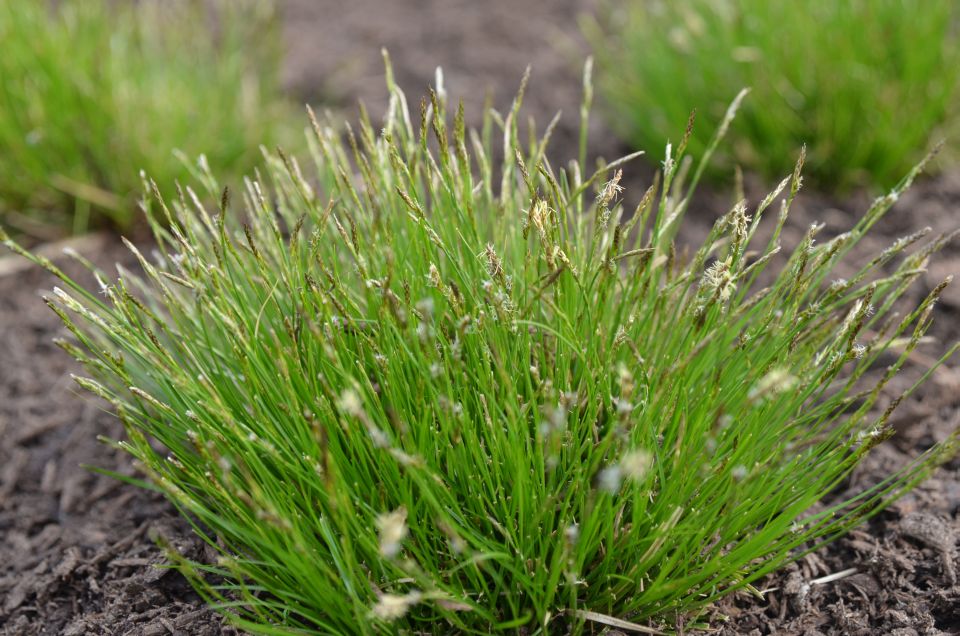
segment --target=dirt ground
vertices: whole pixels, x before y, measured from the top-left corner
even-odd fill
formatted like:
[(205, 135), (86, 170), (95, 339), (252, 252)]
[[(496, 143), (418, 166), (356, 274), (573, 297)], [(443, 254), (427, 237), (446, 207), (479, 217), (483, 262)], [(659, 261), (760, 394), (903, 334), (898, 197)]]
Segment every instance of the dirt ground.
[[(161, 497), (91, 471), (89, 465), (133, 476), (130, 460), (96, 439), (121, 435), (118, 424), (102, 404), (78, 394), (69, 375), (80, 371), (51, 341), (64, 331), (40, 298), (55, 283), (35, 268), (4, 273), (0, 265), (0, 635), (206, 635), (236, 633), (203, 605), (178, 574), (165, 568), (155, 538), (162, 537), (190, 555), (203, 559), (203, 547)], [(573, 157), (580, 92), (576, 64), (578, 13), (591, 10), (594, 0), (351, 0), (286, 0), (283, 11), (289, 48), (287, 84), (301, 99), (341, 106), (362, 97), (375, 115), (383, 109), (381, 45), (390, 49), (398, 80), (413, 101), (433, 81), (436, 64), (443, 64), (447, 92), (453, 97), (469, 95), (468, 112), (478, 113), (486, 90), (499, 108), (507, 108), (527, 63), (534, 67), (525, 109), (544, 125), (558, 109), (564, 112), (552, 155), (556, 161)], [(740, 593), (717, 608), (712, 627), (724, 634), (892, 634), (900, 636), (960, 633), (957, 543), (960, 511), (960, 460), (953, 459), (928, 482), (846, 538), (757, 584), (765, 593), (762, 600)], [(955, 361), (935, 374), (916, 398), (903, 405), (895, 418), (899, 435), (878, 449), (845, 486), (852, 492), (882, 478), (955, 429), (960, 421), (960, 372)], [(896, 238), (924, 226), (943, 231), (957, 227), (960, 216), (960, 171), (918, 183), (857, 253), (861, 260), (876, 254)], [(861, 195), (841, 203), (809, 194), (802, 197), (791, 225), (795, 237), (814, 219), (840, 231), (869, 202)], [(917, 358), (915, 370), (960, 337), (960, 285), (950, 288), (939, 308), (931, 341)], [(688, 235), (693, 241), (722, 209), (729, 195), (708, 190), (694, 211)], [(927, 292), (946, 275), (960, 273), (960, 246), (952, 245), (938, 258), (917, 294)], [(95, 238), (81, 250), (104, 265), (128, 259), (115, 238)], [(590, 151), (612, 158), (626, 151), (595, 116)], [(637, 166), (627, 180), (637, 192), (644, 186), (651, 169)], [(838, 572), (847, 575), (837, 580), (822, 580)]]

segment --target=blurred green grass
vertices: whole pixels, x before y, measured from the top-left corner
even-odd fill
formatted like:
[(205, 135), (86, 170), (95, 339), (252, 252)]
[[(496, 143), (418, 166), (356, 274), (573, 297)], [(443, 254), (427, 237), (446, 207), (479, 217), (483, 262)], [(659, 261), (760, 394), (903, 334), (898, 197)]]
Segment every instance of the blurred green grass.
[[(0, 0), (0, 160), (0, 223), (35, 238), (52, 238), (107, 223), (125, 229), (135, 218), (135, 198), (140, 190), (142, 169), (166, 190), (188, 175), (189, 163), (204, 153), (209, 162), (224, 167), (228, 175), (239, 175), (251, 169), (260, 157), (259, 144), (272, 145), (299, 138), (299, 126), (286, 130), (291, 108), (280, 96), (281, 33), (273, 4), (262, 0), (150, 0), (135, 3), (98, 0), (65, 0), (54, 5), (38, 1)], [(186, 162), (171, 149), (180, 150)]]
[(661, 148), (696, 108), (698, 119), (689, 143), (692, 154), (700, 155), (723, 116), (726, 105), (743, 86), (752, 90), (731, 132), (731, 147), (718, 170), (728, 175), (733, 162), (771, 179), (790, 173), (790, 160), (804, 143), (808, 149), (808, 175), (821, 190), (842, 192), (856, 186), (890, 187), (899, 180), (939, 137), (956, 130), (960, 51), (957, 33), (960, 6), (953, 0), (811, 0), (803, 3), (760, 0), (637, 0), (606, 3), (598, 20), (585, 22), (585, 31), (598, 56), (600, 88), (608, 104), (611, 123), (631, 143), (648, 150)]

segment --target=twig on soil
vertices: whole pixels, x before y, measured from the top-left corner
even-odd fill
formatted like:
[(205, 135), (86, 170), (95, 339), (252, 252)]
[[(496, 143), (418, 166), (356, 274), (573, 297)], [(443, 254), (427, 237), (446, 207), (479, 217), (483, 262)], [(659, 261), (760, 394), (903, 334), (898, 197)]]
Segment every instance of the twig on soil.
[(821, 585), (840, 580), (858, 573), (857, 568), (850, 568), (822, 577), (810, 581), (810, 585)]
[(585, 610), (575, 610), (573, 613), (578, 617), (582, 619), (603, 624), (609, 626), (641, 633), (665, 636), (665, 632), (617, 618), (591, 611)]

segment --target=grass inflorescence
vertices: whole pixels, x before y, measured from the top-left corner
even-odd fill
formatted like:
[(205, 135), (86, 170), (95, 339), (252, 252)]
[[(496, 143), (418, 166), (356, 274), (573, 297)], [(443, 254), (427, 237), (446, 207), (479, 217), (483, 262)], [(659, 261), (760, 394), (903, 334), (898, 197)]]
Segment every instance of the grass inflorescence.
[(703, 124), (689, 139), (691, 153), (702, 153), (736, 89), (750, 87), (753, 95), (732, 127), (731, 140), (714, 175), (729, 175), (731, 160), (772, 179), (787, 171), (796, 148), (805, 143), (809, 149), (807, 172), (821, 189), (843, 189), (864, 184), (887, 190), (921, 157), (932, 136), (954, 132), (960, 75), (951, 70), (960, 66), (957, 4), (949, 0), (820, 0), (798, 3), (757, 0), (647, 0), (631, 2), (610, 1), (598, 21), (586, 21), (586, 32), (605, 71), (600, 89), (609, 106), (611, 125), (633, 143), (645, 148), (662, 147), (695, 108)]
[(24, 234), (46, 239), (108, 221), (123, 227), (135, 218), (136, 200), (140, 188), (139, 171), (144, 169), (165, 188), (190, 175), (192, 159), (202, 154), (225, 175), (240, 175), (253, 169), (259, 158), (259, 144), (278, 144), (290, 108), (279, 98), (280, 45), (277, 20), (270, 1), (254, 0), (201, 2), (197, 0), (114, 2), (106, 0), (64, 0), (53, 5), (45, 1), (0, 0), (0, 154), (0, 220)]
[[(89, 292), (50, 263), (31, 256), (64, 280), (48, 301), (74, 335), (61, 345), (91, 370), (79, 384), (114, 404), (129, 436), (119, 443), (220, 554), (216, 564), (193, 563), (170, 553), (201, 594), (255, 633), (372, 633), (403, 628), (421, 633), (579, 633), (595, 622), (652, 630), (680, 615), (692, 615), (860, 522), (920, 480), (956, 450), (955, 436), (851, 500), (816, 507), (877, 444), (892, 434), (888, 417), (901, 398), (883, 390), (923, 337), (942, 286), (900, 314), (897, 301), (948, 236), (925, 241), (923, 233), (898, 242), (846, 280), (833, 280), (836, 266), (892, 205), (919, 169), (871, 207), (849, 231), (818, 244), (818, 224), (784, 258), (779, 233), (801, 184), (800, 163), (762, 203), (740, 202), (718, 220), (702, 247), (686, 258), (674, 241), (709, 151), (694, 169), (682, 145), (667, 152), (661, 176), (630, 209), (623, 206), (620, 170), (633, 155), (590, 172), (576, 160), (561, 169), (548, 160), (549, 133), (524, 143), (518, 129), (523, 90), (507, 113), (487, 112), (480, 131), (466, 131), (462, 108), (449, 117), (444, 94), (433, 93), (413, 113), (388, 71), (389, 109), (380, 132), (362, 115), (359, 126), (340, 131), (313, 117), (310, 167), (278, 151), (240, 192), (223, 192), (208, 172), (200, 181), (221, 203), (209, 210), (189, 188), (169, 202), (149, 183), (144, 201), (157, 242), (153, 257), (137, 253), (143, 272), (97, 273), (101, 289)], [(776, 229), (759, 240), (760, 221), (769, 215)], [(884, 363), (874, 383), (864, 374)]]

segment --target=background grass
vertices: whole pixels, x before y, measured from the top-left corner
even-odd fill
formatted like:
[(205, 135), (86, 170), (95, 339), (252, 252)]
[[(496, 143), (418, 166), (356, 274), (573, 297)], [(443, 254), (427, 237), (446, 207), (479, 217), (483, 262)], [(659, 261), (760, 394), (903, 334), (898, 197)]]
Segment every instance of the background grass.
[(271, 147), (283, 139), (289, 143), (300, 135), (283, 134), (291, 110), (279, 97), (280, 29), (271, 3), (264, 0), (173, 0), (111, 3), (105, 0), (64, 0), (53, 5), (44, 1), (0, 0), (0, 166), (0, 220), (20, 231), (43, 239), (108, 221), (122, 227), (133, 221), (141, 168), (170, 192), (175, 180), (187, 177), (190, 171), (171, 150), (180, 149), (192, 164), (201, 153), (227, 175), (238, 175), (252, 168), (259, 156), (259, 143)]
[(635, 0), (607, 2), (599, 22), (587, 20), (584, 25), (603, 73), (600, 87), (608, 105), (611, 123), (633, 146), (658, 150), (680, 129), (690, 112), (696, 108), (698, 121), (689, 144), (694, 155), (701, 153), (734, 94), (744, 86), (753, 90), (732, 129), (731, 141), (715, 174), (729, 174), (732, 161), (773, 180), (789, 168), (789, 158), (805, 143), (808, 151), (807, 174), (823, 190), (842, 190), (855, 185), (872, 185), (879, 189), (891, 187), (930, 146), (932, 137), (956, 131), (960, 51), (957, 4), (951, 0), (813, 0), (806, 2), (769, 2), (765, 0)]

